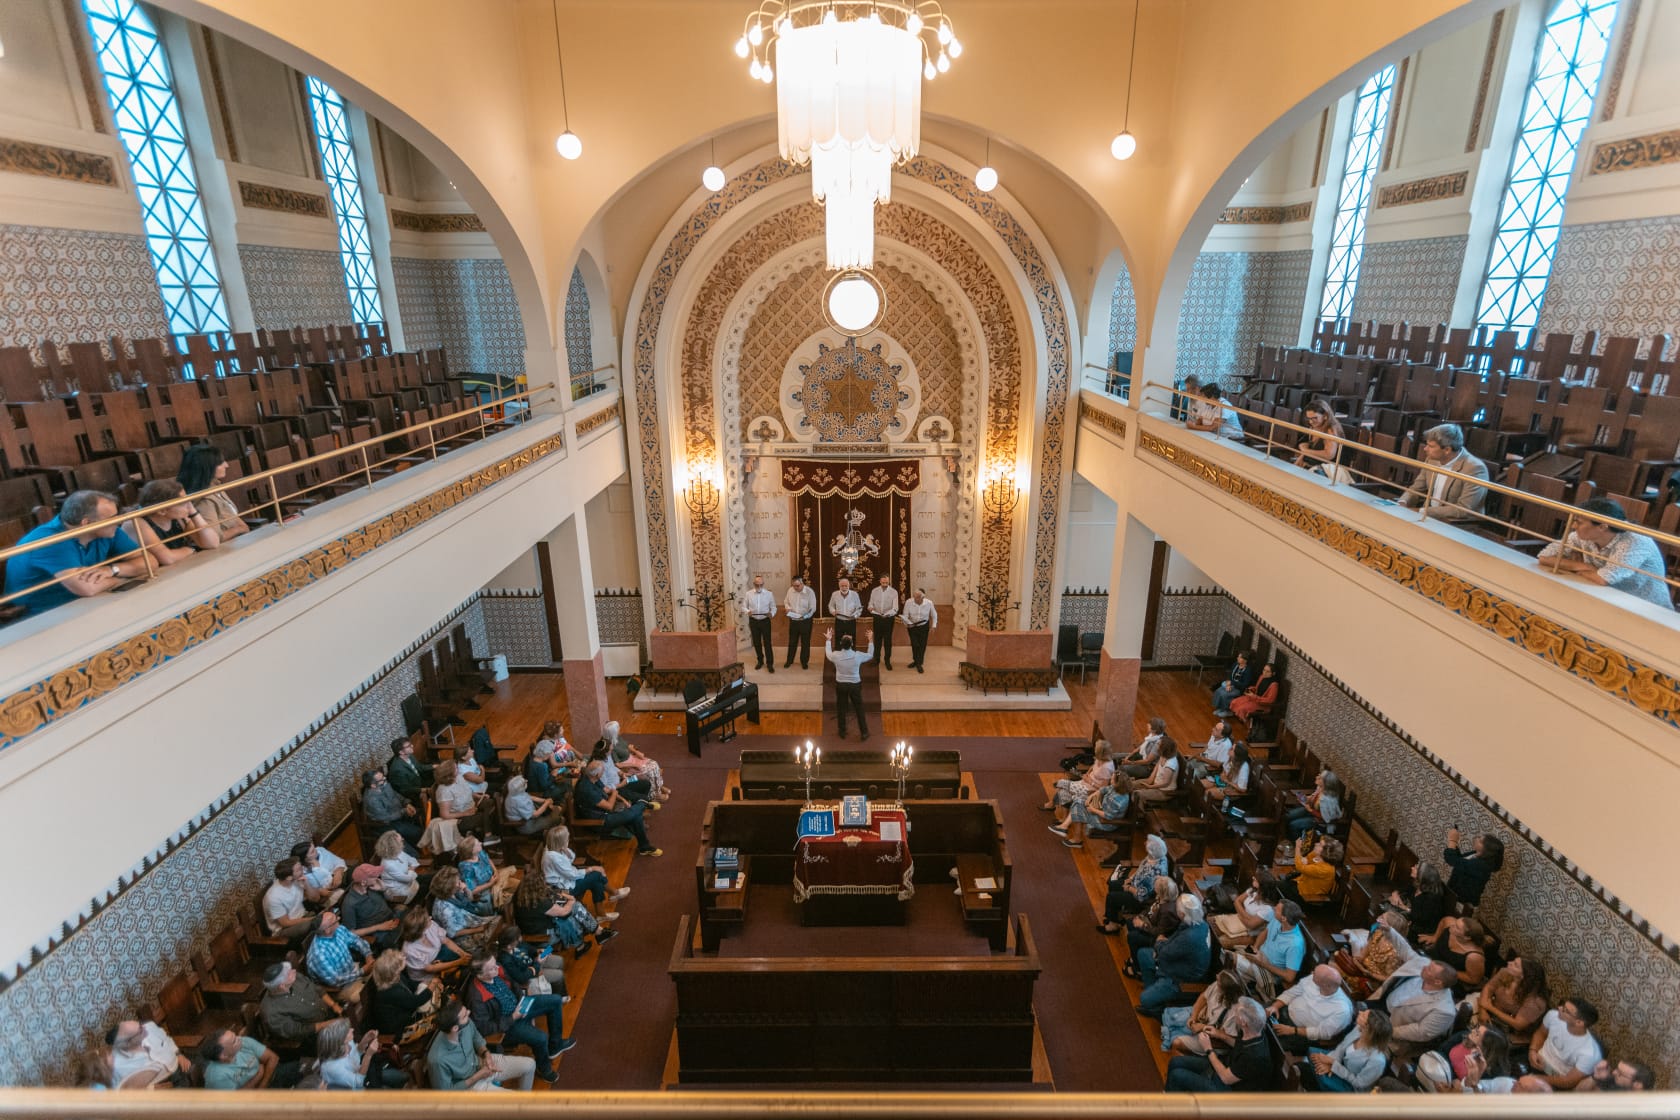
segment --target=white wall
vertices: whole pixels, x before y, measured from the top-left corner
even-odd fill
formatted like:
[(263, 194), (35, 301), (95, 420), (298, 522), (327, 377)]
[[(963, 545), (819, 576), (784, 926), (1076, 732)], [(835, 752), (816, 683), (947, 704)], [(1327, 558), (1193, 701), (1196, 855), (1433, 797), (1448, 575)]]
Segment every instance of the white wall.
[(1098, 487), (1076, 473), (1071, 477), (1065, 548), (1066, 564), (1062, 583), (1066, 587), (1107, 588), (1117, 520), (1117, 508), (1113, 500)]
[(638, 538), (636, 531), (629, 478), (625, 474), (587, 503), (586, 518), (593, 578), (596, 588), (632, 589), (639, 587)]

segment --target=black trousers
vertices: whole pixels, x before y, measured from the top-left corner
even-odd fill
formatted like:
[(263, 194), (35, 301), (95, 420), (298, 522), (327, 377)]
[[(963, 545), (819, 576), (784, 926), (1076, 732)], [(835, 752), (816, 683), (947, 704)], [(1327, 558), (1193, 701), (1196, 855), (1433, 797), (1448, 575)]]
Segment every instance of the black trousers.
[(762, 618), (749, 617), (749, 628), (755, 659), (759, 666), (770, 664), (773, 670), (774, 653), (771, 632), (771, 618), (767, 616)]
[(873, 638), (877, 657), (881, 660), (881, 664), (887, 668), (891, 668), (892, 641), (896, 619), (892, 617), (884, 617), (872, 616)]
[(925, 623), (906, 626), (911, 650), (911, 667), (922, 667), (931, 630), (931, 624)]
[(789, 619), (788, 624), (788, 642), (785, 666), (791, 665), (797, 652), (802, 668), (809, 668), (811, 635), (813, 627), (813, 619), (809, 617), (802, 619)]
[(836, 649), (840, 648), (840, 639), (849, 636), (853, 638), (855, 643), (857, 628), (857, 619), (836, 617), (833, 622), (834, 640), (834, 645)]
[(867, 736), (869, 731), (865, 716), (861, 682), (841, 682), (837, 681), (835, 685), (836, 693), (836, 711), (840, 735), (844, 736), (846, 731), (848, 705), (853, 712), (861, 735)]

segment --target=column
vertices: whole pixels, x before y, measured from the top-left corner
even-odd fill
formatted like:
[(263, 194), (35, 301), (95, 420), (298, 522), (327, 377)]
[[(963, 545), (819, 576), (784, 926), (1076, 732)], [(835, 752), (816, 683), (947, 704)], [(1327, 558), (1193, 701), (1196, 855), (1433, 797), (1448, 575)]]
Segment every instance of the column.
[(564, 687), (569, 709), (568, 739), (583, 750), (600, 737), (601, 729), (609, 717), (602, 656), (599, 643), (588, 538), (584, 512), (580, 512), (567, 519), (544, 540), (550, 560), (543, 575), (550, 594), (545, 595), (545, 604), (550, 613), (551, 630), (559, 635)]
[(1153, 554), (1154, 534), (1148, 527), (1125, 513), (1123, 504), (1116, 525), (1109, 583), (1107, 612), (1094, 715), (1104, 734), (1116, 747), (1129, 749), (1136, 739), (1133, 732), (1141, 659), (1141, 646)]

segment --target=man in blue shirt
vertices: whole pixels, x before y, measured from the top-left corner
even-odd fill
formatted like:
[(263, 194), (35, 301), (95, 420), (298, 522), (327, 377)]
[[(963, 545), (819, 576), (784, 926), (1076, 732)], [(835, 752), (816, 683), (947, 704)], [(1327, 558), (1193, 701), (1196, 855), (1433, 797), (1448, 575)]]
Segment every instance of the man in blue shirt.
[[(138, 553), (139, 546), (127, 532), (114, 523), (11, 558), (6, 565), (5, 593), (9, 595), (43, 584), (47, 585), (16, 600), (32, 613), (40, 613), (84, 597), (95, 596), (114, 589), (121, 579), (146, 575), (146, 562)], [(115, 517), (119, 509), (115, 497), (103, 491), (75, 491), (65, 499), (58, 517), (28, 532), (17, 542), (20, 546)], [(46, 583), (56, 578), (61, 582)]]
[(329, 910), (322, 912), (319, 925), (306, 956), (306, 967), (311, 976), (329, 988), (344, 988), (362, 977), (362, 964), (371, 960), (371, 951), (367, 943), (353, 931), (341, 924), (339, 917), (335, 912)]
[(1282, 900), (1275, 904), (1273, 914), (1267, 917), (1264, 932), (1252, 949), (1233, 954), (1233, 964), (1242, 978), (1264, 991), (1269, 1001), (1279, 990), (1295, 983), (1305, 956), (1305, 933), (1301, 926), (1303, 911), (1298, 904), (1290, 900)]

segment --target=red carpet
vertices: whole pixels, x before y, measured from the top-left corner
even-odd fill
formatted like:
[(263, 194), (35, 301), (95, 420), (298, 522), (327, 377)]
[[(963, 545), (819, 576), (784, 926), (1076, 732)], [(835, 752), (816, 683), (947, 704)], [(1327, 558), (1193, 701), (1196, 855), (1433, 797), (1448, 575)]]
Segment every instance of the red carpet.
[[(1069, 854), (1047, 830), (1038, 773), (1051, 769), (1074, 744), (1060, 739), (918, 739), (917, 747), (961, 750), (964, 769), (973, 772), (980, 796), (998, 800), (1011, 841), (1016, 909), (1028, 915), (1043, 965), (1035, 999), (1040, 1031), (1058, 1091), (1158, 1091), (1161, 1083), (1150, 1050), (1155, 1041), (1144, 1038), (1096, 924)], [(637, 745), (659, 760), (675, 793), (662, 812), (650, 816), (650, 833), (667, 852), (661, 859), (636, 859), (628, 881), (635, 891), (622, 907), (621, 936), (604, 949), (573, 1030), (581, 1045), (561, 1063), (558, 1087), (566, 1089), (658, 1089), (672, 1035), (676, 1002), (666, 975), (679, 916), (694, 909), (693, 863), (705, 803), (723, 796), (728, 770), (737, 766), (740, 748), (789, 749), (804, 740), (791, 736), (750, 736), (727, 744), (705, 743), (703, 759), (689, 756), (679, 736), (638, 738)], [(902, 935), (920, 944), (921, 931)], [(831, 735), (821, 745), (839, 748)]]

